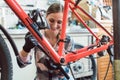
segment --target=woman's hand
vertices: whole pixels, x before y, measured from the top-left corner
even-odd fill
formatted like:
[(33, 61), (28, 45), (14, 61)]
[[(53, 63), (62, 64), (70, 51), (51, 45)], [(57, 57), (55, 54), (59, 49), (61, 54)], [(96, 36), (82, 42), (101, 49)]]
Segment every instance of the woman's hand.
[(25, 43), (23, 47), (23, 50), (28, 53), (29, 53), (31, 49), (38, 45), (38, 43), (36, 39), (34, 38), (30, 32), (28, 32), (25, 36)]
[(42, 71), (48, 71), (48, 69), (45, 65), (41, 63), (37, 63), (37, 65), (40, 69)]

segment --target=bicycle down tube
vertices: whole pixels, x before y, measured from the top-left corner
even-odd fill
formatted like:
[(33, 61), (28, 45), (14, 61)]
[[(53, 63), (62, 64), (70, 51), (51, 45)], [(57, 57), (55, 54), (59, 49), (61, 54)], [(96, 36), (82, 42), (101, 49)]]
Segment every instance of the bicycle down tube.
[[(61, 33), (63, 33), (60, 36), (60, 42), (59, 46), (58, 53), (55, 51), (49, 43), (44, 36), (43, 37), (39, 31), (38, 33), (38, 29), (37, 31), (36, 26), (29, 16), (28, 16), (18, 3), (14, 0), (5, 0), (5, 1), (13, 11), (20, 19), (25, 25), (28, 29), (38, 41), (39, 43), (40, 44), (41, 44), (44, 49), (47, 50), (48, 53), (51, 57), (56, 63), (61, 63), (61, 60), (63, 61), (62, 63), (66, 63), (74, 61), (79, 60), (79, 59), (92, 54), (96, 53), (100, 51), (106, 50), (108, 47), (109, 46), (113, 44), (113, 40), (111, 40), (106, 44), (102, 45), (99, 47), (96, 46), (99, 44), (100, 40), (87, 26), (86, 28), (92, 33), (93, 33), (92, 35), (96, 38), (96, 42), (95, 43), (85, 47), (81, 49), (79, 49), (73, 52), (69, 52), (68, 54), (64, 54), (63, 52), (64, 42), (66, 35), (66, 27), (68, 12), (69, 8), (69, 6), (71, 10), (75, 13), (77, 17), (81, 19), (81, 17), (74, 12), (70, 6), (70, 3), (75, 4), (70, 1), (72, 0), (64, 0), (65, 3), (64, 6), (63, 21)], [(108, 35), (112, 37), (104, 28), (103, 30), (108, 33)], [(96, 20), (95, 22), (97, 23)], [(101, 25), (100, 27), (102, 27)], [(84, 24), (84, 21), (83, 22)]]

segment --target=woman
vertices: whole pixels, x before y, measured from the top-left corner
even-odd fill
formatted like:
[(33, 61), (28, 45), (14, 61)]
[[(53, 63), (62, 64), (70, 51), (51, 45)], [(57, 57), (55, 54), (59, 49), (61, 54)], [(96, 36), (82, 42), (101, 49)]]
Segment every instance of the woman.
[[(47, 61), (51, 61), (47, 59), (49, 59), (41, 50), (36, 47), (34, 46), (36, 45), (31, 44), (31, 42), (28, 38), (28, 34), (29, 35), (28, 33), (25, 38), (26, 42), (24, 46), (23, 45), (23, 49), (20, 53), (18, 57), (18, 64), (20, 60), (21, 63), (23, 63), (21, 67), (23, 67), (28, 64), (29, 64), (30, 58), (29, 54), (28, 54), (32, 48), (35, 47), (35, 57), (36, 61), (37, 71), (37, 75), (38, 73), (37, 78), (39, 80), (49, 80), (50, 77), (51, 79), (52, 80), (66, 80), (64, 76), (61, 73), (59, 69), (51, 70), (49, 68), (46, 64)], [(57, 51), (58, 47), (59, 40), (59, 36), (61, 32), (63, 15), (63, 6), (59, 3), (53, 3), (48, 9), (46, 15), (46, 19), (50, 26), (50, 29), (46, 29), (40, 32), (44, 33), (43, 34), (47, 39), (54, 49)], [(65, 44), (65, 50), (63, 51), (70, 51), (72, 49), (72, 45), (70, 37), (65, 38), (69, 41), (66, 43)], [(67, 70), (67, 67), (65, 67), (63, 68)], [(53, 62), (49, 62), (47, 63), (51, 63)]]

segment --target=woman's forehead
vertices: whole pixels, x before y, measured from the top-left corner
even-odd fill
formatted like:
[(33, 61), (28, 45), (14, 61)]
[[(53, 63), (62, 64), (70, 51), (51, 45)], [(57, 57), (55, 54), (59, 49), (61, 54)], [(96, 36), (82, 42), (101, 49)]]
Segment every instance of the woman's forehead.
[(62, 19), (63, 17), (63, 13), (61, 12), (57, 13), (52, 13), (46, 16), (49, 18), (51, 18)]

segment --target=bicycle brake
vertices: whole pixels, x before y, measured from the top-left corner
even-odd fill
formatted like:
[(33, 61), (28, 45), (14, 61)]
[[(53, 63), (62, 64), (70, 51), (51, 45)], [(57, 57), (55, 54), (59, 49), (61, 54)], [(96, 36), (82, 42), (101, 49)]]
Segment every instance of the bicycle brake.
[[(110, 40), (110, 38), (108, 36), (104, 35), (103, 35), (100, 41), (100, 43), (98, 47), (101, 47), (99, 46), (107, 44)], [(101, 51), (99, 52), (98, 53), (99, 56), (104, 56), (105, 52), (106, 51)]]
[(41, 29), (39, 30), (44, 29), (49, 29), (50, 27), (45, 17), (43, 17), (45, 16), (40, 13), (44, 12), (45, 14), (45, 11), (37, 9), (35, 10), (33, 10), (31, 14), (31, 17), (34, 23), (36, 23), (38, 25), (38, 29)]
[(101, 45), (107, 44), (110, 40), (110, 38), (108, 36), (104, 35), (103, 35), (100, 41)]

